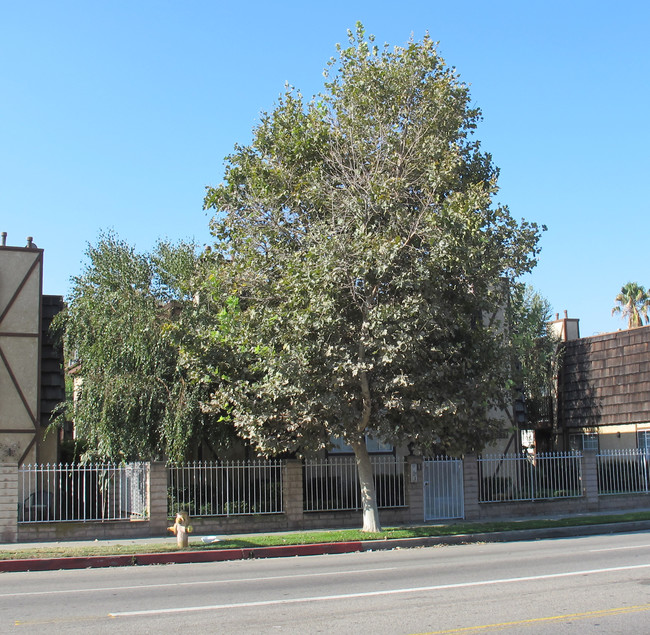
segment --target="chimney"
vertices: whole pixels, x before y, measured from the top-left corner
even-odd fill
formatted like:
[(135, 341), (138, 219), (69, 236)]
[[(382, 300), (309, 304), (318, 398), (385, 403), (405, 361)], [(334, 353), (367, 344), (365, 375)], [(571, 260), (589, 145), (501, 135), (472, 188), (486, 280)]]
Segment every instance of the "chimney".
[(579, 318), (568, 318), (568, 310), (564, 310), (564, 317), (560, 319), (558, 314), (556, 312), (556, 320), (549, 322), (549, 326), (552, 333), (556, 335), (561, 341), (568, 341), (578, 339), (580, 338), (579, 329)]

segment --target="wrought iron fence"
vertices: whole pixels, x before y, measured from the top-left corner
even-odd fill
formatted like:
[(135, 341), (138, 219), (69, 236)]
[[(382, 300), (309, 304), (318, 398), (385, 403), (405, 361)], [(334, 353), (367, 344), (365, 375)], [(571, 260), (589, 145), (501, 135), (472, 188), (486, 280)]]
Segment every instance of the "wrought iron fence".
[(600, 495), (650, 493), (649, 455), (647, 450), (641, 449), (624, 449), (620, 450), (602, 450), (597, 454), (598, 468), (598, 486)]
[(193, 516), (226, 516), (252, 514), (270, 514), (283, 512), (283, 502), (282, 489), (284, 463), (278, 460), (258, 460), (246, 462), (195, 462), (181, 465), (169, 464), (168, 512), (170, 516), (180, 511), (186, 511)]
[[(331, 457), (326, 459), (305, 461), (303, 473), (303, 509), (308, 512), (327, 511), (360, 510), (362, 506), (356, 462), (354, 457)], [(374, 456), (370, 459), (372, 464), (378, 507), (385, 508), (406, 506), (404, 477), (405, 461), (392, 456)]]
[(147, 480), (149, 465), (144, 463), (115, 464), (111, 463), (67, 464), (28, 464), (19, 468), (19, 498), (18, 523), (80, 521), (101, 521), (143, 518), (147, 517)]
[(486, 455), (478, 458), (479, 472), (479, 502), (486, 503), (509, 501), (528, 501), (578, 497), (582, 496), (582, 455), (578, 452), (557, 452), (532, 455)]

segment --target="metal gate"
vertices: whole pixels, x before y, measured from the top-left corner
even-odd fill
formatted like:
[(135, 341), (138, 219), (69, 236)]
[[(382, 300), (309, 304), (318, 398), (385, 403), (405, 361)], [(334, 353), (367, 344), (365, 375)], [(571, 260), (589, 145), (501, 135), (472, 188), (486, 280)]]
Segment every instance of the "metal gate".
[(463, 460), (444, 457), (435, 457), (423, 461), (424, 515), (424, 521), (464, 518)]

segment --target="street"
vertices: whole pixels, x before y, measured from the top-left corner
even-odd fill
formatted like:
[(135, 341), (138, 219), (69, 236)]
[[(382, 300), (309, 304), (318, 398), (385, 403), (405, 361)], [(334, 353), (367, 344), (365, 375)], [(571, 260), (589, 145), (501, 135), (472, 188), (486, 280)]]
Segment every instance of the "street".
[(23, 633), (155, 633), (187, 630), (197, 633), (504, 633), (642, 633), (650, 631), (650, 537), (646, 532), (515, 543), (498, 543), (349, 554), (202, 564), (0, 574), (0, 631)]

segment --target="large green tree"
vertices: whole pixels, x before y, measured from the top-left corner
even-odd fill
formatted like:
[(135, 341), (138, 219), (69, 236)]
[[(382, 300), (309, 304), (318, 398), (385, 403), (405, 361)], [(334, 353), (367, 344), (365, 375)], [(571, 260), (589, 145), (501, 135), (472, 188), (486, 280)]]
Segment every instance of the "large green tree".
[(642, 326), (644, 322), (648, 325), (649, 321), (648, 311), (650, 307), (650, 296), (644, 287), (634, 282), (628, 282), (622, 287), (620, 292), (615, 299), (616, 304), (612, 310), (612, 315), (620, 314), (623, 319), (627, 318), (628, 322), (628, 328), (634, 328)]
[(248, 379), (226, 386), (235, 427), (265, 452), (326, 448), (332, 437), (342, 438), (355, 450), (362, 496), (364, 530), (377, 531), (379, 524), (371, 465), (364, 439), (368, 433), (391, 443), (412, 441), (424, 448), (434, 443), (454, 454), (477, 449), (500, 433), (502, 422), (490, 416), (508, 400), (509, 353), (500, 312), (505, 302), (507, 282), (535, 265), (538, 226), (513, 220), (506, 207), (492, 205), (497, 189), (497, 170), (472, 135), (480, 116), (465, 85), (445, 63), (429, 36), (399, 48), (377, 47), (360, 24), (328, 66), (323, 92), (309, 101), (289, 86), (271, 113), (264, 113), (249, 145), (237, 147), (227, 161), (224, 183), (208, 190), (204, 205), (216, 211), (211, 223), (217, 249), (230, 263), (215, 282), (213, 293), (238, 298), (237, 317), (229, 334), (250, 372)]
[(198, 253), (194, 244), (160, 242), (152, 252), (140, 253), (112, 233), (107, 233), (87, 249), (87, 263), (82, 273), (74, 279), (66, 311), (58, 316), (54, 327), (62, 334), (68, 355), (77, 360), (77, 386), (73, 415), (77, 437), (86, 442), (89, 457), (115, 460), (153, 458), (164, 456), (179, 460), (204, 441), (216, 446), (228, 440), (228, 426), (218, 408), (205, 409), (204, 403), (210, 401), (223, 366), (222, 346), (207, 343), (200, 334), (208, 330), (215, 331), (219, 313), (207, 302), (200, 300), (196, 294), (205, 277), (208, 264), (214, 269), (215, 259)]

